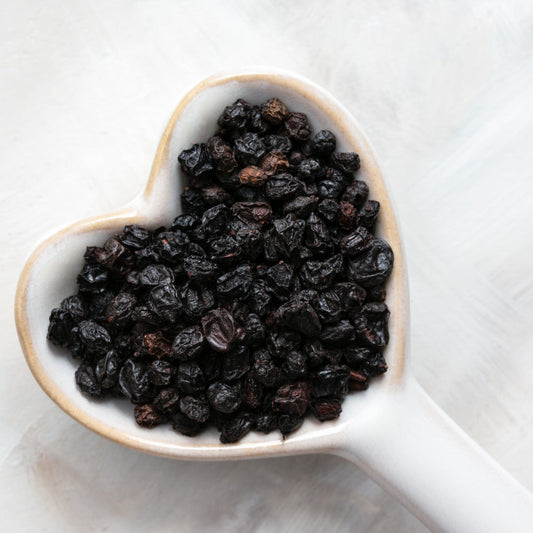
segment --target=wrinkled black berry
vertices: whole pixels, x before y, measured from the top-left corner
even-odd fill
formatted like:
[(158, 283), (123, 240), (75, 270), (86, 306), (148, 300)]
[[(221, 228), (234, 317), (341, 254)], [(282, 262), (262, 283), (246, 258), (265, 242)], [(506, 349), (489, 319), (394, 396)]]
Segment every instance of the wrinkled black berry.
[(336, 146), (336, 137), (331, 131), (327, 130), (322, 130), (317, 132), (312, 141), (314, 150), (318, 155), (323, 156), (328, 156), (335, 150)]
[(213, 162), (207, 149), (207, 145), (203, 143), (192, 145), (191, 149), (183, 151), (178, 158), (180, 164), (183, 171), (188, 175), (195, 178), (201, 177), (212, 172), (214, 168)]

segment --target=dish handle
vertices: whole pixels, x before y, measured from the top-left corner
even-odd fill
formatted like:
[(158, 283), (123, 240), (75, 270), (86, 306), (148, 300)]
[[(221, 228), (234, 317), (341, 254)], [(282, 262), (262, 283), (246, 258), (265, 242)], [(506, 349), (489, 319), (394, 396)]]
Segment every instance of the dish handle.
[(431, 399), (413, 378), (408, 378), (402, 386), (387, 396), (387, 400), (379, 406), (381, 412), (371, 423), (371, 430), (363, 431), (356, 426), (348, 427), (345, 448), (335, 453), (353, 462), (384, 488), (399, 499), (401, 503), (433, 531), (468, 533), (533, 532), (533, 496), (449, 418)]

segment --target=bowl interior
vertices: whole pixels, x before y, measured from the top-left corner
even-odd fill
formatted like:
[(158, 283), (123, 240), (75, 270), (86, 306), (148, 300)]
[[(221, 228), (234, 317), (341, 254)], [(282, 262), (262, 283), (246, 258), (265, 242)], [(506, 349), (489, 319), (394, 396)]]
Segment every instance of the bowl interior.
[[(106, 437), (145, 452), (182, 458), (209, 459), (248, 457), (281, 453), (301, 453), (321, 449), (334, 448), (346, 425), (368, 416), (384, 392), (400, 383), (403, 374), (407, 321), (407, 293), (402, 251), (394, 216), (382, 177), (372, 152), (355, 121), (344, 108), (323, 90), (311, 83), (296, 77), (272, 72), (256, 72), (209, 78), (190, 91), (175, 111), (163, 136), (146, 189), (135, 201), (120, 212), (84, 221), (64, 229), (43, 243), (30, 258), (20, 279), (16, 304), (16, 316), (20, 339), (29, 365), (37, 380), (50, 397), (69, 414), (84, 425)], [(133, 406), (127, 401), (96, 401), (81, 394), (74, 383), (75, 361), (66, 353), (46, 341), (49, 312), (65, 297), (76, 292), (75, 278), (82, 266), (85, 246), (99, 245), (125, 225), (135, 223), (153, 228), (169, 224), (179, 212), (179, 193), (186, 181), (176, 163), (178, 154), (184, 149), (211, 136), (216, 128), (216, 120), (223, 108), (240, 97), (257, 105), (275, 94), (291, 109), (302, 111), (308, 115), (315, 131), (326, 128), (336, 132), (339, 151), (357, 151), (361, 158), (360, 179), (365, 179), (370, 186), (371, 196), (382, 204), (378, 234), (388, 240), (395, 254), (395, 266), (387, 287), (387, 303), (391, 311), (389, 344), (384, 353), (390, 369), (384, 376), (373, 380), (369, 390), (349, 395), (343, 405), (343, 412), (339, 420), (322, 424), (311, 418), (307, 419), (301, 429), (283, 441), (277, 432), (266, 435), (252, 432), (235, 445), (220, 445), (216, 431), (209, 431), (192, 439), (181, 435), (164, 425), (150, 430), (139, 427), (132, 417)]]

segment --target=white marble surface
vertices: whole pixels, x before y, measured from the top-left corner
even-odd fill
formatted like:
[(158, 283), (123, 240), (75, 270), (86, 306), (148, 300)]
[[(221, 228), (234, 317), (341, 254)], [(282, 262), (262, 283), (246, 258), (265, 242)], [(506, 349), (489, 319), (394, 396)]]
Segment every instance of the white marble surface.
[(331, 91), (356, 115), (372, 141), (391, 188), (404, 236), (411, 286), (411, 363), (415, 375), (433, 398), (477, 441), (527, 487), (533, 491), (533, 374), (532, 353), (533, 253), (533, 121), (533, 5), (530, 1), (482, 2), (292, 1), (165, 2), (161, 1), (71, 2), (22, 0), (0, 4), (0, 147), (1, 211), (5, 229), (0, 274), (2, 370), (0, 374), (0, 531), (262, 531), (417, 532), (426, 529), (366, 476), (339, 458), (320, 456), (221, 464), (186, 463), (146, 456), (103, 440), (71, 420), (40, 390), (26, 366), (15, 333), (12, 302), (18, 275), (31, 249), (47, 234), (77, 219), (119, 207), (143, 188), (162, 129), (181, 95), (197, 81), (214, 72), (255, 64), (275, 65), (304, 75)]

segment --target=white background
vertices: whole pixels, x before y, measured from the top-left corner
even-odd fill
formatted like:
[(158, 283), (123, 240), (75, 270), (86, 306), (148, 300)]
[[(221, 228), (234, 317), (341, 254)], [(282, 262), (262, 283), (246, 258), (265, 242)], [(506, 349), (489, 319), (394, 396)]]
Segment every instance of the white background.
[(14, 331), (13, 304), (16, 281), (29, 252), (49, 233), (82, 217), (115, 210), (143, 189), (162, 130), (181, 96), (200, 79), (213, 73), (258, 64), (282, 67), (305, 76), (332, 92), (359, 120), (375, 148), (396, 205), (407, 254), (412, 308), (411, 361), (414, 374), (439, 405), (531, 491), (533, 487), (533, 312), (533, 96), (533, 4), (529, 1), (289, 1), (85, 1), (19, 0), (0, 4), (0, 198), (2, 219), (0, 285), (1, 308), (0, 433), (0, 531), (260, 531), (419, 532), (426, 528), (364, 475), (342, 459), (319, 456), (220, 464), (185, 463), (146, 456), (101, 439), (70, 419), (38, 388), (26, 365)]

